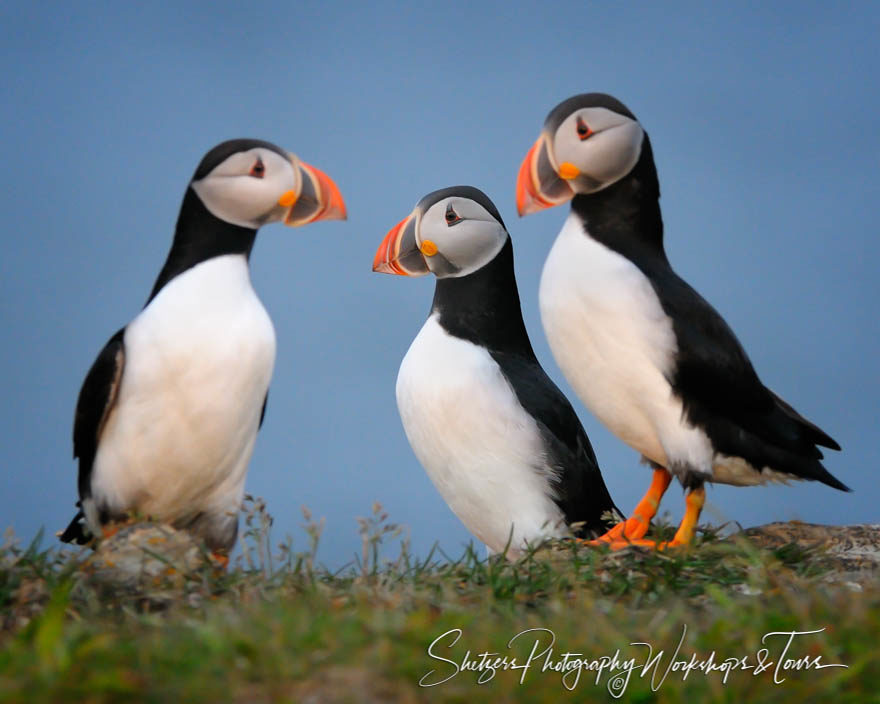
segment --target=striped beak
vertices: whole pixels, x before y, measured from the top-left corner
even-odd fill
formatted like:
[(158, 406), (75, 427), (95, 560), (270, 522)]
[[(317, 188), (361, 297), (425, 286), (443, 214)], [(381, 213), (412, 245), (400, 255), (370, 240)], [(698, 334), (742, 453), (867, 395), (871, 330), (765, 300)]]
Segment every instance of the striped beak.
[(417, 241), (416, 234), (419, 223), (419, 212), (415, 210), (391, 229), (380, 244), (374, 257), (373, 266), (374, 272), (411, 276), (420, 276), (426, 274), (430, 271)]
[(561, 178), (554, 161), (547, 135), (542, 133), (527, 154), (520, 167), (516, 187), (516, 202), (519, 215), (523, 216), (567, 202), (574, 196), (574, 191), (566, 180)]
[(278, 205), (288, 209), (283, 218), (284, 224), (291, 226), (300, 226), (321, 220), (345, 220), (347, 216), (344, 201), (338, 188), (332, 179), (320, 170), (302, 161), (291, 153), (289, 157), (297, 175), (297, 183), (295, 189), (287, 191), (279, 198)]

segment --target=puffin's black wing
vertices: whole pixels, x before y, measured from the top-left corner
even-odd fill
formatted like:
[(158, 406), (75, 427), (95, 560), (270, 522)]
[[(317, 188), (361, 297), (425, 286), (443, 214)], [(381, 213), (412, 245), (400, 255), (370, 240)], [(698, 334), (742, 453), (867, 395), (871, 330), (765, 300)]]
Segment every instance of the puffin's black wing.
[(594, 452), (586, 433), (568, 400), (535, 360), (518, 354), (491, 352), (493, 358), (512, 387), (521, 405), (535, 420), (541, 433), (549, 463), (558, 470), (556, 493), (554, 500), (563, 512), (568, 524), (580, 524), (574, 531), (580, 536), (605, 533), (609, 526), (600, 516), (607, 511), (619, 512), (613, 502), (605, 484)]
[(682, 400), (688, 420), (705, 431), (718, 452), (744, 459), (758, 470), (767, 467), (807, 479), (817, 480), (842, 490), (849, 489), (829, 473), (821, 463), (822, 454), (817, 445), (839, 450), (840, 446), (823, 431), (800, 415), (787, 403), (764, 386), (758, 377), (746, 353), (725, 321), (699, 294), (671, 270), (667, 269), (650, 277), (664, 309), (671, 318), (677, 341), (676, 363), (670, 382), (676, 395)]
[(265, 417), (267, 404), (268, 400), (268, 390), (265, 396), (263, 404), (261, 410), (258, 428), (259, 429), (261, 428)]
[[(78, 489), (80, 502), (91, 494), (90, 482), (93, 464), (101, 432), (108, 416), (116, 400), (123, 371), (125, 358), (123, 338), (125, 327), (113, 335), (98, 355), (87, 375), (79, 394), (75, 414), (73, 434), (73, 457), (79, 459)], [(83, 516), (81, 510), (60, 537), (62, 541), (84, 543), (89, 540), (82, 520)]]

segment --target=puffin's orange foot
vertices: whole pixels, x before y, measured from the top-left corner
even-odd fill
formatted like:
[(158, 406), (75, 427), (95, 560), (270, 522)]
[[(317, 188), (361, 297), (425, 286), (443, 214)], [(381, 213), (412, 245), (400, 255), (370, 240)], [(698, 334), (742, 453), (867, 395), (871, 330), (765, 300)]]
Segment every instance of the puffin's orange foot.
[(101, 526), (102, 539), (107, 539), (113, 537), (122, 529), (138, 522), (139, 518), (136, 514), (130, 512), (127, 513), (121, 518), (111, 520)]
[(119, 531), (123, 524), (113, 522), (113, 523), (104, 524), (101, 528), (102, 535), (103, 539), (108, 539), (115, 535)]
[(594, 541), (589, 541), (588, 544), (593, 545), (611, 544), (618, 542), (630, 542), (640, 539), (646, 534), (651, 520), (656, 514), (660, 502), (671, 481), (671, 474), (663, 468), (656, 468), (653, 473), (652, 482), (647, 492), (635, 508), (631, 517), (624, 521), (619, 523)]
[(220, 570), (227, 570), (229, 563), (229, 556), (226, 552), (211, 551), (211, 559)]
[(664, 551), (668, 548), (686, 545), (687, 543), (678, 542), (674, 539), (670, 541), (662, 541), (658, 542), (653, 540), (645, 539), (638, 539), (636, 540), (621, 540), (608, 543), (601, 543), (607, 545), (610, 549), (614, 551), (632, 547), (637, 547), (660, 551)]
[(587, 544), (595, 546), (608, 544), (620, 541), (626, 541), (637, 540), (643, 537), (647, 531), (650, 524), (650, 518), (646, 518), (638, 514), (635, 514), (627, 520), (620, 522), (603, 535), (596, 539), (587, 542)]
[(664, 550), (668, 548), (688, 545), (692, 542), (699, 517), (705, 501), (705, 487), (700, 487), (689, 492), (686, 498), (686, 508), (684, 516), (678, 529), (672, 540), (659, 542), (640, 539), (603, 541), (601, 537), (597, 542), (592, 540), (590, 544), (606, 544), (613, 550), (618, 550), (633, 546), (659, 550)]

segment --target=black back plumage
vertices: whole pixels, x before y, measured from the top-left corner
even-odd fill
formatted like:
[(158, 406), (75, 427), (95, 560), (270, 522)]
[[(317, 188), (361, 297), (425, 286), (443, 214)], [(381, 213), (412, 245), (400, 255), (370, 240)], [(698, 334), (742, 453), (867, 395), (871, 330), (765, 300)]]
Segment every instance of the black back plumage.
[(672, 270), (664, 250), (662, 217), (659, 204), (659, 185), (649, 138), (645, 133), (640, 159), (627, 177), (596, 193), (575, 195), (571, 208), (585, 224), (589, 236), (630, 260), (649, 280), (664, 311), (671, 320), (677, 344), (674, 370), (668, 380), (683, 404), (688, 422), (704, 430), (717, 452), (744, 459), (757, 469), (769, 468), (807, 479), (817, 480), (841, 490), (849, 490), (821, 465), (822, 454), (816, 445), (840, 450), (836, 442), (763, 385), (738, 339), (717, 311)]
[[(76, 407), (73, 432), (73, 457), (78, 460), (78, 491), (80, 498), (79, 504), (91, 495), (91, 476), (101, 430), (115, 402), (124, 367), (125, 359), (123, 338), (124, 328), (114, 334), (98, 355), (90, 369), (81, 388)], [(83, 514), (80, 510), (60, 536), (61, 541), (84, 544), (91, 539), (85, 526)]]
[(576, 533), (586, 535), (605, 532), (607, 526), (600, 516), (607, 511), (617, 510), (607, 490), (591, 444), (568, 400), (546, 374), (535, 356), (523, 321), (514, 273), (512, 244), (509, 236), (499, 254), (487, 265), (467, 276), (441, 278), (437, 280), (432, 310), (439, 318), (440, 325), (450, 334), (485, 348), (496, 362), (525, 410), (535, 419), (543, 440), (549, 462), (557, 471), (554, 499), (569, 524), (577, 524)]

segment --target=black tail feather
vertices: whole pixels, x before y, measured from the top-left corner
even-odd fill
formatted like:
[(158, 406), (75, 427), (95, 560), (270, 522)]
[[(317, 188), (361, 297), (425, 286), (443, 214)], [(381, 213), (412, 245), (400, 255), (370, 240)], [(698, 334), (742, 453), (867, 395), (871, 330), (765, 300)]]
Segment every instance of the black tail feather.
[(768, 388), (776, 403), (790, 419), (794, 421), (800, 426), (801, 430), (806, 432), (811, 443), (837, 451), (841, 451), (841, 446), (832, 438), (815, 424), (805, 418), (800, 414), (788, 403)]
[(60, 541), (67, 543), (74, 543), (80, 545), (84, 545), (90, 542), (93, 537), (86, 526), (84, 514), (80, 509), (63, 532), (58, 535)]
[(840, 481), (835, 477), (820, 463), (816, 461), (817, 468), (813, 476), (808, 476), (807, 478), (816, 480), (836, 489), (847, 492), (852, 492), (852, 489)]

